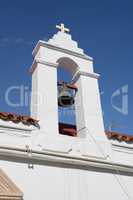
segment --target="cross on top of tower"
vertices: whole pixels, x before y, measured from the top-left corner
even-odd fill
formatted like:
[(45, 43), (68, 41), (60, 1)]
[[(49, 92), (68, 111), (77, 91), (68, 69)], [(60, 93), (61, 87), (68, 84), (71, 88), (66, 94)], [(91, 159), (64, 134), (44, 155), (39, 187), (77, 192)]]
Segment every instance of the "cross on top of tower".
[(57, 27), (61, 32), (66, 33), (64, 32), (69, 32), (70, 31), (67, 27), (66, 29), (63, 23), (60, 24), (62, 25), (56, 25), (56, 29)]

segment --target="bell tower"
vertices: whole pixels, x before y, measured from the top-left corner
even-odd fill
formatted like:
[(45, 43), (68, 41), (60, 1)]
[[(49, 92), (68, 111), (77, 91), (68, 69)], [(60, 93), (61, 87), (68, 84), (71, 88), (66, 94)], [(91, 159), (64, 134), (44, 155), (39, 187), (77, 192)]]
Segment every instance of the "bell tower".
[(98, 83), (99, 74), (93, 72), (93, 59), (85, 54), (83, 50), (79, 48), (77, 42), (73, 41), (68, 29), (64, 27), (64, 23), (60, 26), (56, 26), (59, 30), (53, 37), (46, 42), (40, 40), (33, 51), (34, 60), (31, 68), (32, 74), (32, 87), (31, 110), (31, 116), (39, 120), (40, 124), (40, 129), (49, 135), (55, 136), (59, 135), (58, 124), (58, 108), (57, 73), (57, 69), (59, 65), (63, 66), (63, 67), (68, 69), (71, 73), (73, 78), (72, 79), (71, 84), (74, 84), (77, 88), (76, 94), (74, 98), (75, 104), (76, 121), (77, 131), (77, 136), (82, 138), (86, 138), (88, 134), (92, 134), (94, 138), (99, 138), (105, 140), (107, 139), (104, 133), (104, 129), (102, 113)]

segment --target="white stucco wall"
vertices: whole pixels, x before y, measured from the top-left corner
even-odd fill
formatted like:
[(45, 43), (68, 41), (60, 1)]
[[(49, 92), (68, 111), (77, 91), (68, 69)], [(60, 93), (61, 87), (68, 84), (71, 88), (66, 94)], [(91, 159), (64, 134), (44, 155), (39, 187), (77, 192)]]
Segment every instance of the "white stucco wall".
[[(40, 200), (45, 197), (49, 200), (55, 199), (64, 200), (74, 200), (72, 199), (87, 200), (90, 198), (95, 200), (104, 199), (114, 200), (116, 197), (122, 200), (131, 199), (133, 198), (133, 193), (132, 189), (133, 181), (133, 144), (120, 143), (115, 141), (111, 141), (107, 140), (107, 144), (103, 142), (104, 155), (102, 155), (98, 146), (99, 142), (98, 139), (95, 144), (89, 137), (88, 140), (80, 138), (75, 138), (61, 135), (53, 137), (46, 134), (36, 129), (29, 132), (13, 130), (10, 126), (10, 128), (1, 129), (0, 134), (0, 166), (4, 171), (15, 183), (21, 190), (24, 195), (24, 200), (30, 200), (28, 199), (36, 200), (36, 199)], [(28, 168), (28, 164), (33, 164), (33, 169)], [(26, 147), (28, 145), (31, 152), (28, 153)]]
[(103, 171), (101, 172), (98, 170), (94, 171), (90, 168), (86, 169), (87, 170), (81, 169), (71, 168), (64, 167), (48, 166), (43, 163), (40, 165), (38, 164), (34, 165), (34, 169), (28, 169), (28, 164), (14, 162), (0, 161), (0, 166), (17, 185), (23, 191), (24, 195), (24, 200), (30, 200), (28, 199), (36, 200), (36, 199), (40, 200), (45, 198), (49, 200), (57, 199), (60, 200), (74, 200), (72, 199), (83, 200), (93, 199), (95, 200), (104, 199), (113, 200), (117, 198), (123, 200), (129, 199), (128, 196), (132, 198), (133, 196), (132, 186), (133, 184), (133, 177), (124, 175), (119, 175), (112, 172)]

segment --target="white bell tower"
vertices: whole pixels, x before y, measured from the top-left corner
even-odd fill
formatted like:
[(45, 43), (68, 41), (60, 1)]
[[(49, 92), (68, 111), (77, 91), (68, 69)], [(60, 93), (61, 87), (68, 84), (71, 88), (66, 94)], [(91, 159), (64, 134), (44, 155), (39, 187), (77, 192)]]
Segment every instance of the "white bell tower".
[(94, 73), (93, 68), (93, 59), (85, 54), (83, 50), (79, 48), (77, 42), (73, 41), (68, 29), (64, 27), (64, 23), (59, 26), (55, 26), (60, 29), (53, 37), (46, 42), (40, 40), (37, 44), (33, 52), (34, 60), (32, 67), (32, 95), (31, 112), (31, 116), (39, 120), (41, 130), (44, 130), (47, 134), (55, 136), (59, 135), (58, 124), (58, 120), (57, 81), (57, 69), (59, 65), (70, 70), (73, 77), (72, 81), (78, 86), (78, 91), (75, 100), (76, 124), (79, 138), (86, 138), (88, 134), (92, 134), (94, 138), (99, 138), (106, 141), (106, 137), (104, 131), (102, 112), (100, 100), (100, 95), (98, 86), (98, 82), (99, 74)]

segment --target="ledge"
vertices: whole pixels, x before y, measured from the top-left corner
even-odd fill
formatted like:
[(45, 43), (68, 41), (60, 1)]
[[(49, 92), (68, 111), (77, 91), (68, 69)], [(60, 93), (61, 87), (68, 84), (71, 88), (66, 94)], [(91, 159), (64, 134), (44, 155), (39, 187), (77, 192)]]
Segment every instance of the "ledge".
[(25, 131), (29, 132), (30, 130), (30, 132), (34, 130), (39, 130), (37, 128), (31, 125), (29, 126), (27, 126), (20, 122), (19, 124), (11, 122), (12, 121), (6, 121), (0, 120), (0, 131), (2, 129), (7, 130), (5, 129), (10, 129), (20, 131)]
[(86, 76), (92, 78), (98, 79), (100, 76), (100, 75), (96, 73), (92, 73), (81, 71), (77, 71), (73, 77), (72, 80), (74, 83), (81, 75)]
[[(93, 167), (101, 169), (112, 170), (118, 171), (120, 172), (133, 173), (133, 166), (119, 163), (114, 162), (110, 160), (110, 161), (106, 159), (107, 160), (97, 159), (93, 158), (88, 156), (87, 157), (71, 155), (61, 153), (57, 153), (48, 151), (37, 151), (30, 149), (28, 149), (29, 151), (26, 151), (26, 149), (19, 149), (7, 147), (2, 147), (1, 145), (0, 150), (0, 155), (3, 156), (4, 156), (4, 158), (8, 157), (8, 160), (10, 156), (10, 158), (19, 158), (27, 160), (27, 162), (32, 161), (45, 161), (53, 163), (58, 163), (66, 164), (71, 166), (83, 167)], [(27, 153), (29, 152), (29, 154)]]
[(43, 59), (38, 58), (34, 60), (31, 67), (30, 66), (30, 70), (29, 70), (31, 74), (34, 72), (37, 66), (37, 63), (43, 64), (44, 65), (48, 65), (46, 66), (57, 68), (58, 64), (59, 63), (53, 63), (45, 61), (41, 60)]

